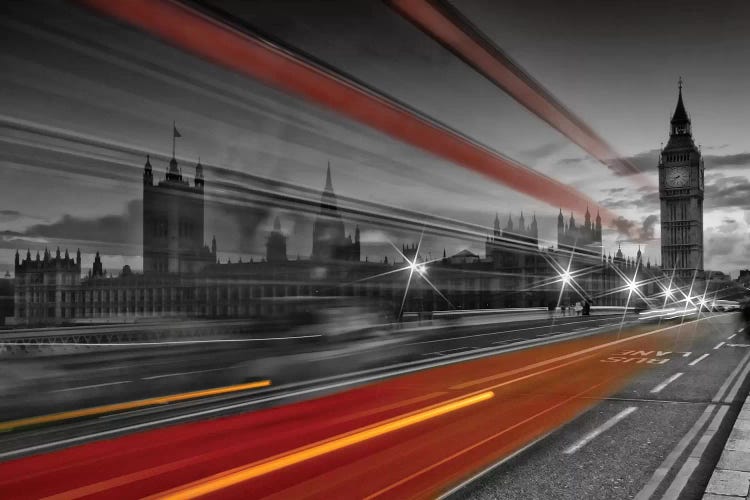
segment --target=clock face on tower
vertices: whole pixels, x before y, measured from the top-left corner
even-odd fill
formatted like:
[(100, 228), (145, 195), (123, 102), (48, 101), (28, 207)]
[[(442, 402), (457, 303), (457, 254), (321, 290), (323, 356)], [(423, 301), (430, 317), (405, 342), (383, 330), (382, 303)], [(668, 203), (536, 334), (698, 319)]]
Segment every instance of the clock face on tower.
[(666, 170), (665, 177), (665, 183), (667, 187), (679, 188), (687, 186), (689, 179), (689, 171), (688, 167), (671, 167)]

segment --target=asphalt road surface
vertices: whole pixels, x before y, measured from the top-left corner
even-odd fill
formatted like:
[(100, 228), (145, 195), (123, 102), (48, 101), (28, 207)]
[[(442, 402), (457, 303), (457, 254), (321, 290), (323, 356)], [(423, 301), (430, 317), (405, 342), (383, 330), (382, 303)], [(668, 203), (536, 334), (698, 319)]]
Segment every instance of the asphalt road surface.
[(750, 353), (750, 337), (737, 332), (737, 319), (735, 314), (726, 314), (699, 323), (675, 336), (667, 351), (627, 349), (615, 356), (603, 357), (600, 362), (610, 364), (656, 362), (619, 390), (564, 426), (486, 473), (452, 492), (451, 498), (507, 499), (528, 498), (578, 499), (583, 498), (701, 498), (739, 409), (748, 393), (747, 370)]
[[(437, 336), (411, 338), (407, 357), (389, 358), (379, 349), (383, 366), (289, 382), (257, 391), (203, 399), (19, 430), (0, 436), (0, 458), (6, 479), (0, 479), (0, 493), (23, 497), (83, 493), (109, 497), (126, 493), (191, 495), (179, 489), (196, 482), (217, 496), (289, 496), (428, 497), (447, 493), (458, 498), (628, 498), (676, 493), (692, 499), (704, 486), (747, 388), (743, 386), (750, 349), (741, 334), (732, 338), (736, 317), (725, 314), (682, 325), (622, 323), (620, 317), (571, 318), (551, 324), (514, 324), (450, 329)], [(368, 348), (348, 352), (331, 348), (323, 359), (344, 366), (337, 358), (373, 356)], [(94, 458), (98, 464), (95, 476), (86, 470)], [(199, 456), (212, 456), (210, 466), (200, 461)], [(230, 418), (187, 423), (230, 414)], [(100, 440), (137, 432), (142, 433), (107, 441)], [(227, 476), (219, 484), (213, 475)]]

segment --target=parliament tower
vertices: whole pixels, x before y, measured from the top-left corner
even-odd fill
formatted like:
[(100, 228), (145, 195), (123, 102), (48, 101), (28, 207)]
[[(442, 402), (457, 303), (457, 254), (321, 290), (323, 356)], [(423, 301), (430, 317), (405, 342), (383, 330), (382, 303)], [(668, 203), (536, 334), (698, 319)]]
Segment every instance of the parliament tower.
[(204, 193), (205, 183), (202, 166), (199, 160), (195, 168), (193, 185), (183, 176), (175, 156), (174, 138), (181, 137), (175, 126), (173, 137), (172, 157), (169, 163), (164, 179), (154, 183), (154, 175), (152, 166), (148, 155), (143, 170), (143, 269), (145, 274), (160, 273), (193, 273), (198, 272), (208, 265), (217, 262), (215, 238), (210, 249), (204, 243)]
[(668, 272), (674, 271), (675, 276), (684, 279), (691, 279), (696, 271), (703, 271), (703, 210), (704, 188), (704, 166), (700, 151), (694, 143), (691, 130), (691, 121), (684, 106), (682, 94), (682, 82), (680, 79), (678, 101), (670, 123), (670, 135), (668, 143), (661, 152), (658, 166), (661, 219), (661, 236), (662, 268)]

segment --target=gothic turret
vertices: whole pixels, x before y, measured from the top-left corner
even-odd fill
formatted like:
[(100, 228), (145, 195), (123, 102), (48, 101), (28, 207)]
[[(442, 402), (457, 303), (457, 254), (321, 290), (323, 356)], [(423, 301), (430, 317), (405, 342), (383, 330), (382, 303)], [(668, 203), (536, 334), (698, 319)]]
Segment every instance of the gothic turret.
[(585, 215), (585, 219), (584, 226), (589, 231), (592, 227), (591, 222), (591, 218), (588, 205), (587, 206)]
[(144, 171), (143, 176), (144, 184), (149, 186), (153, 185), (153, 174), (152, 167), (150, 161), (150, 155), (147, 155), (147, 159), (144, 167)]
[(287, 261), (287, 254), (286, 237), (281, 230), (281, 225), (279, 217), (276, 217), (273, 225), (273, 229), (268, 238), (266, 245), (266, 261), (270, 263), (278, 263)]
[(204, 185), (203, 168), (199, 158), (199, 160), (196, 166), (194, 183), (196, 187), (201, 187), (201, 189)]
[(100, 256), (99, 252), (97, 250), (95, 257), (92, 270), (91, 277), (104, 277), (103, 267)]

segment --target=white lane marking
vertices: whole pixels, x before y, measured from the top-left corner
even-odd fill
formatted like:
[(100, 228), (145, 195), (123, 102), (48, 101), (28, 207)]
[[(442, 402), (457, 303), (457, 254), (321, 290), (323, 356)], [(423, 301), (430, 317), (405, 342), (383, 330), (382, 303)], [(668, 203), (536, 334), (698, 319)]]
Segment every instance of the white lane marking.
[(46, 346), (69, 347), (83, 346), (90, 347), (119, 347), (146, 346), (173, 345), (205, 344), (216, 343), (233, 343), (294, 340), (318, 338), (323, 336), (319, 334), (307, 335), (284, 337), (252, 338), (240, 339), (221, 339), (199, 340), (174, 341), (152, 342), (123, 342), (95, 343), (73, 342), (68, 343), (56, 342), (34, 342), (8, 341), (0, 341), (1, 345), (24, 346)]
[(694, 366), (702, 360), (709, 356), (710, 354), (708, 353), (703, 354), (703, 355), (689, 363), (689, 366)]
[(721, 342), (719, 343), (712, 349), (716, 350), (718, 349), (725, 344), (725, 342)]
[[(347, 374), (329, 376), (303, 383), (293, 383), (282, 386), (277, 386), (276, 390), (283, 390), (311, 383), (339, 380), (346, 377), (359, 376), (359, 377), (323, 385), (304, 388), (294, 391), (271, 395), (266, 397), (227, 405), (151, 421), (69, 438), (4, 452), (0, 452), (0, 459), (3, 459), (28, 453), (65, 446), (80, 442), (146, 428), (159, 426), (163, 424), (232, 410), (261, 404), (282, 399), (294, 398), (298, 396), (350, 386), (453, 364), (497, 355), (496, 348), (483, 348), (477, 353), (455, 360), (436, 360), (430, 364), (406, 362), (390, 366), (392, 371), (368, 375), (366, 374), (380, 371), (384, 368), (373, 368)], [(583, 354), (619, 344), (699, 322), (712, 319), (711, 317), (704, 317), (685, 323), (661, 328), (585, 349), (549, 360), (544, 363), (536, 363), (542, 365), (569, 358), (578, 354)], [(559, 338), (554, 338), (537, 345), (546, 345), (560, 342)], [(503, 352), (514, 352), (525, 348), (520, 346)]]
[(653, 388), (650, 392), (655, 394), (660, 392), (670, 384), (682, 376), (684, 374), (681, 372), (679, 372), (669, 378), (660, 384)]
[[(582, 361), (592, 356), (580, 358), (583, 355), (602, 350), (612, 346), (631, 342), (635, 340), (676, 328), (680, 329), (685, 325), (694, 325), (701, 321), (712, 319), (709, 315), (687, 323), (683, 323), (662, 328), (622, 338), (605, 343), (593, 346), (553, 358), (552, 358), (506, 372), (458, 384), (450, 387), (451, 390), (463, 389), (469, 387), (477, 385), (481, 385), (488, 381), (506, 377), (510, 374), (527, 371), (573, 358), (579, 358), (577, 361)], [(561, 335), (544, 342), (536, 345), (547, 345), (556, 343), (565, 335)], [(521, 349), (520, 345), (519, 347), (509, 349), (502, 353), (514, 352)], [(480, 357), (476, 355), (466, 358), (462, 358), (463, 362)], [(478, 349), (480, 352), (491, 348)], [(566, 366), (567, 363), (558, 367)]]
[(94, 388), (122, 384), (129, 383), (132, 381), (129, 380), (125, 381), (120, 381), (105, 383), (91, 385), (75, 387), (55, 390), (49, 392), (62, 392), (78, 390)]
[(155, 380), (155, 379), (171, 377), (175, 376), (192, 374), (226, 370), (226, 368), (218, 368), (216, 369), (211, 369), (201, 370), (182, 372), (172, 373), (160, 375), (151, 376), (147, 377), (143, 377), (142, 380)]
[(473, 350), (477, 348), (478, 347), (472, 347), (464, 346), (466, 347), (461, 347), (428, 353), (423, 354), (422, 356), (433, 356), (431, 355), (443, 356), (447, 353), (455, 352), (460, 351)]
[(506, 344), (521, 340), (523, 340), (523, 338), (513, 338), (515, 339), (510, 339), (493, 342), (490, 344), (495, 345)]
[(628, 407), (585, 436), (580, 440), (562, 452), (569, 455), (578, 451), (592, 441), (601, 434), (605, 432), (632, 413), (637, 410), (637, 407)]
[(662, 497), (662, 500), (677, 500), (695, 470), (699, 464), (702, 456), (709, 443), (714, 436), (729, 408), (726, 406), (721, 406), (702, 436), (691, 452), (690, 455), (677, 473), (671, 484)]
[(719, 403), (726, 392), (729, 388), (731, 383), (735, 378), (740, 371), (747, 365), (750, 360), (750, 352), (745, 355), (741, 361), (727, 378), (717, 392), (712, 400), (713, 403)]
[[(495, 335), (546, 328), (560, 327), (570, 325), (576, 323), (584, 323), (601, 321), (607, 318), (598, 318), (577, 322), (571, 322), (556, 324), (548, 324), (540, 326), (529, 327), (507, 330), (503, 330), (479, 334), (474, 334), (448, 338), (414, 342), (405, 344), (403, 345), (415, 345), (439, 342), (453, 341), (462, 339)], [(622, 321), (618, 321), (614, 322), (609, 322), (598, 326), (595, 328), (603, 328), (611, 326), (620, 325)], [(624, 324), (637, 323), (639, 321), (628, 321)], [(573, 332), (565, 332), (569, 334)]]
[(744, 367), (742, 371), (724, 400), (724, 402), (729, 403), (733, 402), (741, 386), (746, 379), (748, 372), (750, 372), (750, 363)]
[(656, 490), (687, 447), (705, 424), (716, 406), (711, 403), (690, 429), (679, 442), (653, 474), (649, 480), (634, 498), (634, 500), (650, 500)]
[(730, 340), (736, 336), (738, 334), (734, 333), (736, 334), (733, 334), (726, 339), (729, 340)]
[(511, 454), (465, 480), (451, 489), (443, 493), (437, 497), (437, 500), (444, 500), (450, 497), (454, 494), (478, 479), (484, 476), (490, 472), (531, 448), (548, 437), (553, 431), (550, 431), (534, 440)]
[(691, 352), (685, 352), (684, 354), (683, 352), (683, 357), (688, 357), (693, 353)]
[[(653, 474), (650, 479), (637, 495), (634, 500), (650, 500), (655, 492), (659, 487), (664, 479), (698, 433), (702, 428), (716, 407), (715, 404), (709, 404), (699, 418)], [(726, 379), (713, 398), (711, 402), (716, 403), (720, 402), (724, 394), (727, 390), (732, 382), (743, 367), (747, 367), (750, 360), (750, 354), (748, 352)], [(738, 381), (744, 381), (744, 377), (740, 377), (737, 382), (742, 383)]]

